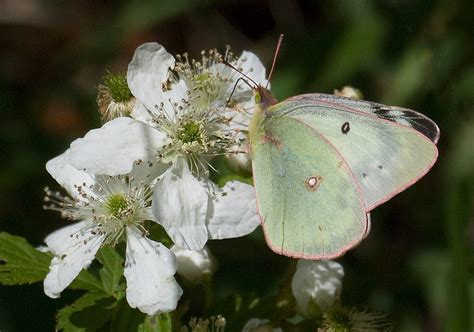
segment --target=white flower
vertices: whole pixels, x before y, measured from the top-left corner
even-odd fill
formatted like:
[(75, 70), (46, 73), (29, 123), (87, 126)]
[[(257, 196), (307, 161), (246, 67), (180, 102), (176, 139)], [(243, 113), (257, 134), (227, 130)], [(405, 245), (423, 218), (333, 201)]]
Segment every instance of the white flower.
[[(160, 44), (148, 43), (138, 47), (129, 66), (127, 76), (130, 89), (136, 99), (137, 105), (131, 115), (135, 119), (118, 118), (109, 122), (101, 128), (89, 132), (83, 139), (79, 139), (71, 145), (71, 164), (92, 174), (118, 175), (131, 172), (133, 161), (139, 159), (154, 162), (159, 162), (168, 167), (154, 187), (153, 214), (177, 245), (185, 249), (198, 250), (203, 248), (208, 239), (219, 239), (243, 236), (253, 231), (259, 224), (253, 188), (249, 185), (235, 181), (229, 183), (223, 188), (219, 188), (208, 179), (209, 160), (216, 155), (239, 153), (242, 136), (241, 131), (247, 128), (248, 116), (239, 106), (231, 109), (225, 107), (239, 73), (218, 62), (220, 55), (214, 51), (203, 57), (200, 62), (190, 61), (184, 55), (175, 67), (175, 60)], [(263, 85), (265, 78), (265, 69), (252, 53), (244, 52), (240, 59), (230, 61)], [(251, 88), (241, 82), (232, 98), (232, 103), (242, 105), (252, 100)], [(174, 69), (174, 74), (170, 76), (170, 69)]]
[(161, 244), (146, 238), (147, 232), (142, 223), (146, 220), (152, 220), (151, 207), (152, 194), (150, 181), (161, 172), (160, 167), (142, 162), (136, 162), (130, 174), (121, 176), (92, 176), (71, 166), (69, 162), (70, 151), (68, 149), (65, 153), (49, 161), (46, 166), (48, 171), (68, 192), (69, 196), (63, 196), (46, 188), (46, 208), (60, 211), (63, 217), (78, 222), (60, 229), (47, 236), (45, 240), (49, 250), (54, 254), (50, 267), (50, 271), (44, 281), (45, 294), (53, 298), (59, 297), (61, 292), (75, 279), (82, 269), (89, 266), (101, 246), (106, 245), (114, 245), (125, 237), (127, 246), (124, 274), (127, 282), (126, 298), (130, 306), (150, 315), (174, 310), (182, 292), (174, 277), (177, 267), (175, 256), (170, 250)]
[(304, 315), (310, 314), (310, 302), (317, 305), (321, 311), (325, 311), (329, 307), (339, 298), (342, 286), (342, 279), (344, 275), (343, 267), (339, 263), (330, 260), (324, 261), (299, 260), (297, 266), (292, 282), (292, 292), (296, 299), (298, 307)]
[(201, 250), (186, 250), (179, 247), (180, 246), (173, 245), (170, 249), (176, 255), (178, 266), (177, 273), (190, 282), (196, 284), (202, 282), (204, 277), (213, 275), (217, 268), (217, 262), (215, 258), (207, 247), (205, 247)]

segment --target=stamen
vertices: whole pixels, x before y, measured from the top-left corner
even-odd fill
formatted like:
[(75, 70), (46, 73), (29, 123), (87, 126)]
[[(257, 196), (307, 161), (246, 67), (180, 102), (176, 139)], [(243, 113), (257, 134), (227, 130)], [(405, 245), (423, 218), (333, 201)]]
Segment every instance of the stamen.
[[(123, 175), (121, 176), (97, 176), (95, 185), (89, 187), (84, 184), (75, 186), (77, 199), (70, 196), (66, 196), (62, 195), (58, 192), (53, 192), (49, 188), (45, 188), (46, 195), (44, 200), (47, 204), (43, 208), (61, 212), (62, 217), (71, 220), (91, 220), (93, 224), (90, 229), (80, 231), (84, 233), (88, 232), (94, 236), (101, 236), (105, 235), (104, 245), (115, 245), (122, 237), (126, 228), (130, 226), (135, 226), (144, 234), (148, 234), (143, 225), (144, 221), (150, 219), (149, 212), (153, 195), (151, 187), (142, 181), (137, 184), (135, 178)], [(143, 164), (142, 168), (150, 165), (148, 164)], [(141, 164), (141, 161), (136, 161), (137, 165)]]
[[(222, 64), (224, 58), (228, 61), (240, 66), (245, 59), (240, 59), (240, 64), (237, 64), (237, 59), (227, 46), (224, 57), (216, 50), (202, 51), (199, 60), (191, 59), (187, 53), (176, 56), (177, 62), (174, 69), (170, 75), (169, 87), (180, 82), (184, 81), (188, 88), (187, 97), (180, 100), (170, 100), (155, 106), (153, 124), (161, 131), (165, 133), (170, 142), (156, 152), (156, 160), (163, 163), (170, 163), (182, 157), (187, 159), (191, 172), (197, 176), (209, 174), (209, 169), (213, 169), (209, 162), (214, 156), (235, 154), (236, 146), (240, 146), (243, 139), (239, 131), (232, 128), (236, 123), (232, 116), (228, 116), (225, 102), (229, 97), (238, 75), (234, 70)], [(239, 104), (235, 102), (232, 109), (236, 112), (246, 112), (239, 108)], [(238, 89), (242, 90), (242, 86), (238, 85)]]

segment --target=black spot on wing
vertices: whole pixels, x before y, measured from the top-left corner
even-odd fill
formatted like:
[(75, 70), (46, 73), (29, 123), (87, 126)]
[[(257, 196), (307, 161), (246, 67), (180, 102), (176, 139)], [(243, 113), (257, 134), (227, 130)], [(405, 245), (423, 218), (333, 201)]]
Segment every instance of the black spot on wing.
[(345, 122), (341, 127), (341, 131), (343, 134), (347, 134), (350, 130), (350, 126), (349, 122)]

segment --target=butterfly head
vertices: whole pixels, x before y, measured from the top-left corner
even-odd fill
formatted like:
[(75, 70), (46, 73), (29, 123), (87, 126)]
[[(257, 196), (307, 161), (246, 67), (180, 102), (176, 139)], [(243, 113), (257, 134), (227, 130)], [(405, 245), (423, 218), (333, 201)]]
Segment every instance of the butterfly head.
[(266, 111), (269, 107), (278, 103), (278, 101), (268, 89), (260, 85), (257, 85), (254, 89), (255, 96), (255, 100), (257, 104), (262, 110)]

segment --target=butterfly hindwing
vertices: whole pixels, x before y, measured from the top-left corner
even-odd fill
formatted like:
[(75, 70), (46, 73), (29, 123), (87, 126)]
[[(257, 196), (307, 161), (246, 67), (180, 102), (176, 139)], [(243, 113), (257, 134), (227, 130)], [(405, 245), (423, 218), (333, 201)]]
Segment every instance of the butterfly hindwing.
[(316, 259), (325, 259), (338, 256), (357, 244), (367, 233), (367, 223), (364, 203), (359, 185), (342, 157), (335, 148), (314, 129), (300, 121), (287, 117), (273, 117), (269, 116), (264, 122), (260, 136), (251, 142), (253, 165), (254, 184), (256, 189), (259, 210), (265, 235), (269, 245), (275, 252), (289, 256)]
[(329, 98), (319, 99), (319, 94), (299, 98), (295, 96), (272, 107), (271, 111), (274, 117), (293, 118), (316, 130), (335, 147), (345, 160), (361, 187), (367, 212), (413, 184), (431, 168), (437, 157), (437, 149), (432, 140), (412, 127), (378, 117), (370, 113), (350, 108), (336, 103), (328, 102)]

